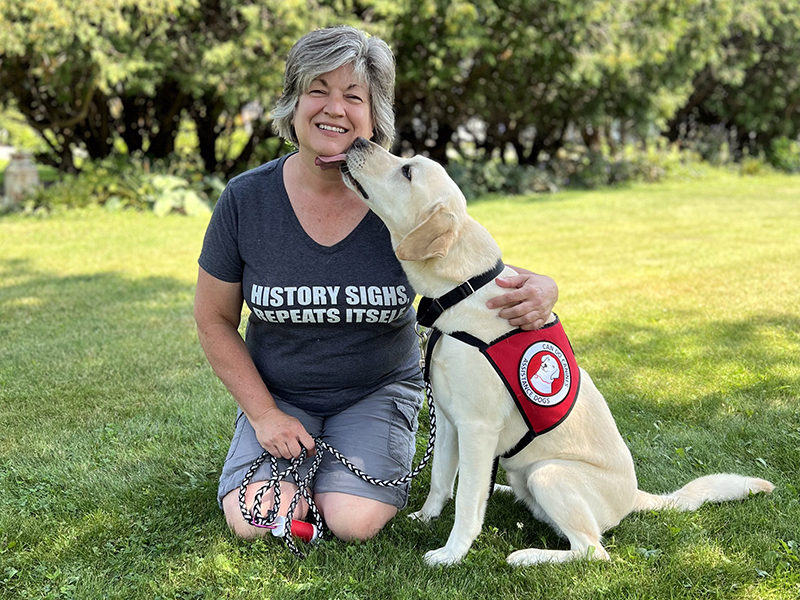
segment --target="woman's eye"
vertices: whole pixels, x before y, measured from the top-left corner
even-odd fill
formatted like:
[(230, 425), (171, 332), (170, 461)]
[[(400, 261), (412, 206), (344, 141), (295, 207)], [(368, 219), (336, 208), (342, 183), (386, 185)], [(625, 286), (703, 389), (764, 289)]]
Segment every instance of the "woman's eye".
[(407, 180), (411, 181), (412, 178), (411, 173), (411, 167), (408, 165), (403, 165), (402, 169), (401, 170), (402, 174)]

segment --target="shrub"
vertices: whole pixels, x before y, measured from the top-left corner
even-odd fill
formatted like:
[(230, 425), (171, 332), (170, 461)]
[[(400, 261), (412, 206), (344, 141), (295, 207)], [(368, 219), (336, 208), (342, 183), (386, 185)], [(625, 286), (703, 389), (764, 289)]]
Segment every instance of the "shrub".
[(554, 192), (560, 189), (553, 173), (542, 168), (526, 165), (505, 164), (498, 160), (484, 161), (462, 161), (450, 163), (447, 167), (447, 171), (460, 188), (468, 200), (491, 193), (518, 194)]
[(772, 166), (777, 169), (789, 173), (800, 173), (800, 142), (784, 136), (782, 137), (773, 139), (770, 146), (769, 161)]
[(618, 152), (613, 155), (607, 146), (598, 151), (590, 151), (583, 145), (570, 143), (561, 148), (546, 165), (536, 166), (506, 164), (497, 159), (486, 161), (460, 161), (452, 163), (446, 168), (468, 199), (491, 193), (517, 194), (554, 192), (563, 187), (590, 189), (632, 181), (657, 182), (667, 177), (678, 175), (694, 175), (702, 169), (702, 158), (694, 151), (682, 150), (662, 137), (645, 144), (627, 144)]
[(68, 175), (54, 185), (40, 189), (22, 205), (26, 212), (46, 212), (59, 209), (84, 207), (93, 204), (105, 206), (109, 210), (133, 209), (138, 210), (151, 210), (160, 216), (172, 213), (191, 215), (209, 214), (225, 184), (216, 177), (203, 177), (199, 171), (189, 169), (183, 162), (169, 166), (159, 163), (153, 163), (139, 156), (120, 156), (93, 163), (89, 162), (84, 164), (80, 173), (76, 175)]

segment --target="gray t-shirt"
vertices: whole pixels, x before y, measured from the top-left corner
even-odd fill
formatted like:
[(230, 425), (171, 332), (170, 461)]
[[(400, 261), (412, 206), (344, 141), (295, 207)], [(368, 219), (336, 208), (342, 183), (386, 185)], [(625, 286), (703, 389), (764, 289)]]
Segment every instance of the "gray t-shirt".
[(330, 247), (319, 245), (303, 230), (292, 208), (284, 185), (282, 169), (286, 156), (231, 179), (218, 202), (206, 232), (199, 263), (206, 272), (224, 282), (242, 282), (243, 297), (251, 311), (245, 338), (250, 353), (270, 392), (314, 415), (333, 415), (389, 383), (408, 379), (419, 380), (418, 351), (414, 329), (414, 292), (392, 250), (389, 233), (378, 217), (370, 211), (345, 239)]

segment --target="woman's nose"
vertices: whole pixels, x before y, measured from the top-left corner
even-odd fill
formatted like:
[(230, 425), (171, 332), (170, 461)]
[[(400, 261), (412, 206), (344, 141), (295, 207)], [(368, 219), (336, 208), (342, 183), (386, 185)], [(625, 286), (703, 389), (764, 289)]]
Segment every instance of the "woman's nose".
[(341, 116), (344, 114), (343, 103), (343, 98), (336, 94), (329, 94), (328, 101), (325, 106), (324, 109), (327, 114), (331, 116)]

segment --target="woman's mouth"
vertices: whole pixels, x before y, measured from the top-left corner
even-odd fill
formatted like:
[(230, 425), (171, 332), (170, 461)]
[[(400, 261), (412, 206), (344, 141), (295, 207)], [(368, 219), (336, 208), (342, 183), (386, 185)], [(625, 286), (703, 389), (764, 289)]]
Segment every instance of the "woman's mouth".
[(338, 126), (326, 124), (317, 124), (316, 127), (324, 131), (328, 131), (341, 134), (347, 133), (348, 130), (344, 128)]

